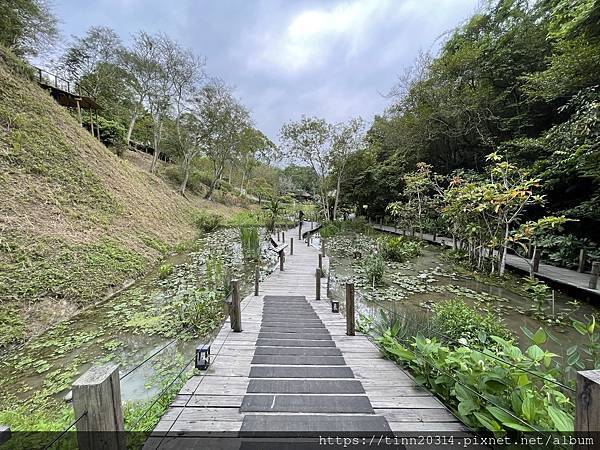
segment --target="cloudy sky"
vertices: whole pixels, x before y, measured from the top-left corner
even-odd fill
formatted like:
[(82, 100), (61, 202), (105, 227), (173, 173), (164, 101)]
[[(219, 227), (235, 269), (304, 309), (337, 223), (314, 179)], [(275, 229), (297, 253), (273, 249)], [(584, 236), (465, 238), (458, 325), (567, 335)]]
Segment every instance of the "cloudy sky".
[(54, 9), (61, 22), (61, 28), (65, 37), (84, 34), (90, 26), (103, 25), (111, 27), (127, 42), (131, 34), (141, 29), (151, 32), (163, 31), (207, 58), (207, 73), (221, 78), (236, 87), (237, 94), (251, 110), (257, 127), (276, 141), (281, 124), (304, 114), (323, 117), (333, 122), (359, 115), (369, 121), (389, 103), (381, 94), (388, 91), (404, 68), (410, 66), (419, 51), (435, 50), (440, 36), (466, 19), (476, 10), (479, 0), (187, 0), (53, 0)]

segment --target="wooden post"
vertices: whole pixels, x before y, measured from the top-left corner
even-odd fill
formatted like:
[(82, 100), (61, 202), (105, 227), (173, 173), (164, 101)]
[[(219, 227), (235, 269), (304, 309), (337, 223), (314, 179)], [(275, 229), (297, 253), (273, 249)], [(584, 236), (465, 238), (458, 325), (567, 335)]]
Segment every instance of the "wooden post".
[(310, 231), (307, 235), (307, 247), (311, 246), (310, 245), (311, 237)]
[(282, 231), (282, 237), (281, 241), (285, 243), (285, 232)]
[(239, 280), (233, 279), (231, 282), (231, 292), (232, 300), (230, 308), (230, 315), (231, 327), (234, 332), (242, 332), (241, 315), (240, 299), (239, 288)]
[(302, 238), (302, 221), (300, 221), (299, 224), (299, 228), (298, 239), (301, 240)]
[(10, 427), (4, 425), (0, 425), (0, 445), (8, 441), (11, 437), (11, 431)]
[(100, 139), (100, 129), (98, 117), (97, 110), (96, 112), (96, 125), (97, 137), (99, 141)]
[(355, 300), (354, 283), (346, 283), (346, 303), (345, 307), (346, 311), (346, 320), (347, 330), (346, 334), (349, 336), (355, 336), (355, 306), (354, 302)]
[(584, 273), (587, 255), (585, 248), (580, 250), (578, 266), (578, 272), (580, 273)]
[(277, 241), (280, 241), (280, 231), (277, 231)]
[(284, 271), (284, 261), (285, 255), (284, 250), (282, 250), (279, 252), (280, 270), (280, 271)]
[(531, 268), (532, 274), (538, 272), (541, 258), (541, 250), (536, 246), (535, 245), (533, 252), (533, 256), (531, 262)]
[(94, 129), (93, 118), (93, 114), (91, 108), (89, 109), (90, 121), (90, 131), (92, 135), (93, 137), (94, 135)]
[[(580, 437), (591, 437), (592, 434), (600, 431), (600, 370), (577, 371), (576, 382), (576, 400), (575, 423), (574, 430), (576, 435)], [(594, 443), (587, 445), (581, 445), (576, 448), (595, 448)]]
[(290, 238), (290, 255), (293, 255), (293, 250), (294, 246), (293, 248), (294, 239), (292, 238)]
[(592, 263), (592, 267), (591, 274), (589, 282), (589, 288), (592, 289), (597, 289), (599, 274), (600, 276), (600, 262), (596, 261)]
[(74, 415), (76, 419), (85, 415), (76, 425), (77, 432), (78, 448), (84, 450), (109, 449), (126, 449), (126, 439), (124, 431), (124, 423), (121, 405), (121, 397), (118, 365), (110, 363), (105, 365), (92, 367), (74, 382), (72, 386)]
[(325, 249), (325, 241), (323, 237), (321, 237), (321, 253), (324, 258), (326, 256)]
[(316, 282), (316, 300), (320, 300), (320, 291), (321, 285), (320, 287), (321, 279), (321, 271), (318, 267), (316, 270), (315, 276)]
[(76, 101), (77, 107), (78, 118), (81, 126), (82, 126), (82, 117), (80, 103), (79, 97)]
[(318, 266), (322, 273), (323, 267), (323, 257), (321, 253), (319, 253), (318, 258)]
[(255, 269), (254, 286), (254, 295), (257, 296), (259, 295), (259, 285), (260, 275), (260, 271), (258, 266), (257, 265)]

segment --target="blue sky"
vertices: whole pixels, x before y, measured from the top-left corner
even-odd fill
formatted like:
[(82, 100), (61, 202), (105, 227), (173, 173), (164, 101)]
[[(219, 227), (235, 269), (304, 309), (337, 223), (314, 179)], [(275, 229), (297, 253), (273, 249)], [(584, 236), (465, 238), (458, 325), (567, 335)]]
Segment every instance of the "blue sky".
[(151, 32), (163, 31), (207, 59), (207, 72), (236, 87), (237, 96), (250, 108), (257, 127), (276, 141), (281, 124), (304, 114), (322, 117), (332, 122), (341, 121), (359, 115), (369, 121), (390, 102), (380, 94), (388, 92), (403, 69), (411, 65), (419, 51), (435, 50), (441, 35), (461, 23), (476, 11), (479, 0), (211, 0), (53, 0), (53, 8), (61, 22), (61, 30), (66, 40), (72, 35), (82, 35), (90, 26), (101, 25), (112, 27), (126, 43), (131, 34), (141, 29)]

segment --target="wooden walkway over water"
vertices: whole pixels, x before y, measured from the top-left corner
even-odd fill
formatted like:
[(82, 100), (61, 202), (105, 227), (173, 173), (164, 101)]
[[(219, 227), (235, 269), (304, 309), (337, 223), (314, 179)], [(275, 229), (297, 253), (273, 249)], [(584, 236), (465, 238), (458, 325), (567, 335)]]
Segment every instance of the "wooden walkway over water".
[[(437, 431), (444, 432), (464, 431), (464, 427), (431, 393), (416, 384), (410, 376), (391, 361), (384, 359), (377, 348), (364, 335), (346, 336), (346, 320), (340, 313), (332, 313), (329, 300), (322, 294), (322, 300), (315, 300), (315, 270), (318, 265), (318, 249), (297, 241), (298, 228), (285, 233), (294, 239), (294, 255), (287, 254), (283, 273), (278, 270), (261, 282), (259, 296), (250, 295), (242, 301), (242, 332), (232, 332), (229, 320), (224, 324), (212, 345), (213, 359), (209, 369), (200, 375), (192, 377), (181, 390), (145, 445), (145, 449), (199, 448), (269, 448), (262, 442), (251, 444), (248, 440), (277, 435), (304, 437), (309, 433), (328, 436), (365, 433), (380, 436), (385, 433)], [(322, 278), (322, 293), (327, 292), (326, 278)], [(324, 258), (324, 269), (328, 270), (328, 258)]]
[[(580, 273), (576, 271), (558, 267), (547, 264), (540, 263), (539, 268), (535, 275), (540, 278), (547, 281), (562, 285), (570, 289), (579, 291), (593, 300), (600, 298), (600, 289), (591, 289), (588, 287), (590, 278), (590, 273)], [(508, 253), (506, 259), (506, 266), (522, 272), (529, 273), (530, 267), (528, 261), (519, 256)], [(417, 234), (415, 236), (420, 237), (424, 240), (441, 245), (452, 247), (452, 238), (440, 236), (435, 238), (432, 234), (423, 233), (423, 235)], [(393, 234), (402, 235), (402, 231), (392, 226), (384, 225), (373, 225), (373, 228), (382, 231), (388, 232)]]

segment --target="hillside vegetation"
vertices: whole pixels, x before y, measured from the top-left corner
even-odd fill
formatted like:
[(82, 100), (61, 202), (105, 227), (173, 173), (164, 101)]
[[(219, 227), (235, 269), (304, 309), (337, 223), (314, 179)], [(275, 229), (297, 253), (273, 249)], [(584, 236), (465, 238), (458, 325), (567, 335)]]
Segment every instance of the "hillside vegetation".
[(185, 242), (194, 236), (193, 217), (201, 210), (212, 209), (225, 216), (230, 215), (235, 209), (191, 196), (187, 199), (177, 194), (171, 186), (158, 177), (115, 155), (83, 129), (67, 110), (58, 105), (46, 92), (28, 79), (26, 67), (7, 51), (3, 49), (0, 53), (0, 190), (2, 194), (0, 205), (0, 321), (0, 347), (22, 339), (53, 321), (67, 317), (81, 307), (100, 300), (108, 293), (143, 274), (176, 244)]

